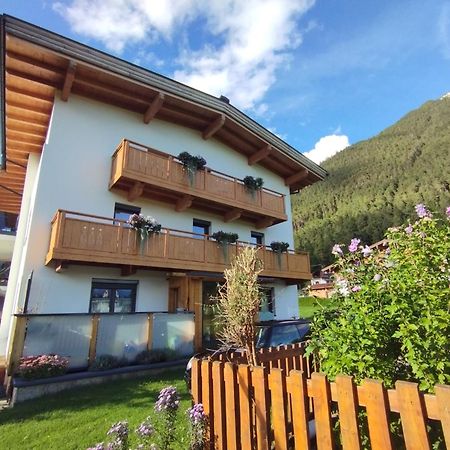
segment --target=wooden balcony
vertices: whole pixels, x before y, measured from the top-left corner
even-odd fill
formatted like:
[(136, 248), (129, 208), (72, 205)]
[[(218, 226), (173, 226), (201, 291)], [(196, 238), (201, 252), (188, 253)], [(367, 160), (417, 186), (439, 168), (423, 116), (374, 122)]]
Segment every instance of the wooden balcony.
[[(125, 221), (59, 210), (52, 221), (50, 245), (45, 264), (53, 263), (58, 270), (70, 263), (109, 265), (118, 267), (145, 268), (190, 272), (191, 271), (221, 273), (244, 245), (252, 245), (241, 242), (228, 245), (226, 252), (218, 243), (207, 236), (178, 230), (164, 229), (141, 242), (136, 231), (128, 226)], [(262, 276), (279, 278), (294, 282), (311, 278), (309, 256), (306, 252), (297, 253), (291, 252), (278, 254), (261, 245), (257, 250), (264, 267)]]
[(168, 202), (174, 205), (175, 211), (182, 211), (191, 207), (222, 215), (226, 222), (239, 219), (247, 220), (254, 223), (256, 228), (264, 228), (287, 220), (284, 195), (264, 188), (253, 195), (247, 191), (242, 181), (238, 179), (208, 168), (197, 171), (194, 178), (190, 180), (181, 162), (172, 156), (124, 139), (112, 156), (112, 167), (109, 188), (122, 190), (127, 196), (129, 201), (133, 201), (142, 196)]

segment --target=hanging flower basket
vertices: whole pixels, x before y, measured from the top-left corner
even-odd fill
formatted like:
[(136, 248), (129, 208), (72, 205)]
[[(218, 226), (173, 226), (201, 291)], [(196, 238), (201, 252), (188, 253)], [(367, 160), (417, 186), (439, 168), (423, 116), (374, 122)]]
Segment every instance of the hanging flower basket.
[(277, 256), (277, 261), (279, 269), (281, 269), (282, 265), (282, 261), (281, 257), (282, 253), (287, 253), (289, 248), (289, 243), (285, 242), (278, 241), (274, 241), (272, 242), (271, 242), (270, 246), (272, 250)]
[(141, 253), (143, 253), (144, 247), (145, 242), (149, 236), (160, 233), (161, 229), (161, 224), (159, 223), (153, 218), (149, 216), (145, 217), (141, 214), (132, 214), (127, 221), (128, 224), (137, 231), (137, 236), (139, 241)]
[(203, 157), (199, 156), (194, 156), (187, 152), (181, 152), (177, 157), (179, 161), (183, 164), (183, 168), (187, 175), (191, 186), (193, 186), (195, 179), (196, 172), (199, 170), (203, 170), (206, 165), (206, 161)]
[(236, 233), (226, 232), (222, 231), (218, 231), (214, 233), (210, 236), (216, 241), (217, 241), (218, 245), (222, 247), (223, 254), (225, 261), (228, 261), (228, 248), (229, 244), (231, 244), (236, 243), (239, 238), (238, 234)]
[(244, 185), (247, 192), (251, 194), (254, 199), (255, 197), (257, 192), (261, 190), (263, 186), (264, 182), (264, 180), (263, 179), (259, 177), (255, 178), (252, 176), (246, 176), (243, 180)]

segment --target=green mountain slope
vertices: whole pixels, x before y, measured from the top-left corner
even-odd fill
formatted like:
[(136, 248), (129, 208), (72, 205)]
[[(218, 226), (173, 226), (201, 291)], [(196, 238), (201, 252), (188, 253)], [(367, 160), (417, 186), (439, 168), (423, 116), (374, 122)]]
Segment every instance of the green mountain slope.
[(321, 164), (329, 173), (329, 177), (324, 181), (308, 187), (292, 197), (294, 225), (296, 232), (296, 246), (310, 252), (313, 270), (332, 261), (331, 249), (334, 243), (346, 243), (353, 237), (359, 237), (366, 243), (372, 243), (381, 239), (387, 227), (401, 224), (414, 216), (413, 207), (418, 203), (425, 203), (430, 209), (443, 211), (444, 207), (450, 205), (450, 98), (445, 96), (442, 100), (430, 101), (405, 116), (395, 124), (371, 139), (354, 144)]

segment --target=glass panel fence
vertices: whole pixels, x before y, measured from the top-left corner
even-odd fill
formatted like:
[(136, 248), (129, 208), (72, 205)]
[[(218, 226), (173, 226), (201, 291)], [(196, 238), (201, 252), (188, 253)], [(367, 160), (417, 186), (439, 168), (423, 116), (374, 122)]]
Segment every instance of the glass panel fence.
[(105, 315), (100, 316), (98, 331), (96, 353), (97, 356), (106, 355), (112, 355), (120, 358), (124, 358), (131, 362), (136, 358), (137, 354), (146, 349), (147, 345), (148, 329), (148, 320), (146, 314), (130, 315), (125, 315), (116, 314), (112, 315)]
[(188, 356), (193, 354), (193, 345), (195, 328), (194, 323), (194, 314), (184, 313), (178, 314), (154, 313), (153, 330), (153, 349), (162, 349), (169, 348), (176, 351), (182, 356)]
[(23, 356), (33, 356), (43, 354), (57, 354), (69, 358), (69, 367), (72, 369), (87, 368), (92, 319), (90, 316), (38, 316), (38, 317), (28, 317), (26, 337), (24, 345)]

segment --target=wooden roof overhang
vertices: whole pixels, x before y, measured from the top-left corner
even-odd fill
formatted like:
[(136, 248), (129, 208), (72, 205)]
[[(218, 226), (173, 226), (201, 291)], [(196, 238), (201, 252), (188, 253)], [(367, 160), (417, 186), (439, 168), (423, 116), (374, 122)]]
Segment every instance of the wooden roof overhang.
[(1, 43), (2, 125), (1, 134), (2, 154), (0, 180), (0, 210), (19, 213), (28, 156), (31, 153), (40, 153), (44, 144), (53, 106), (55, 95), (67, 102), (71, 93), (93, 99), (141, 114), (144, 123), (149, 123), (155, 118), (195, 129), (206, 139), (215, 138), (246, 156), (250, 165), (258, 163), (284, 178), (287, 186), (294, 192), (327, 176), (326, 171), (227, 102), (172, 80), (66, 38), (4, 14), (1, 18)]

